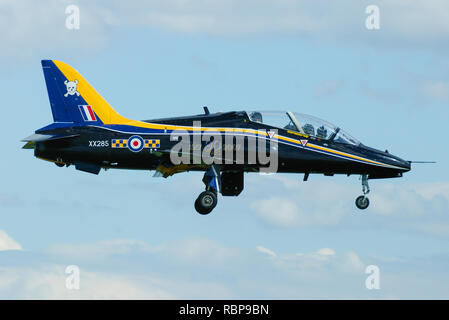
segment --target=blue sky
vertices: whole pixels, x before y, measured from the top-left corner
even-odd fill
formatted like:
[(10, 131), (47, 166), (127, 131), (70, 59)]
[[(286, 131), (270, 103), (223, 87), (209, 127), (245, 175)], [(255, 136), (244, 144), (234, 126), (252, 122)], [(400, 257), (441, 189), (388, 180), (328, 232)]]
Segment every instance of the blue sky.
[[(2, 182), (0, 189), (0, 298), (9, 298), (331, 298), (449, 298), (449, 200), (448, 153), (446, 147), (449, 92), (449, 67), (447, 37), (449, 33), (448, 6), (444, 1), (390, 3), (354, 1), (272, 1), (137, 1), (126, 5), (118, 1), (48, 1), (44, 6), (30, 1), (0, 1), (0, 39), (3, 49), (0, 54), (3, 127)], [(417, 165), (401, 179), (371, 181), (370, 207), (363, 213), (354, 208), (354, 198), (362, 193), (358, 177), (312, 175), (307, 183), (298, 175), (245, 175), (245, 191), (237, 198), (219, 197), (219, 205), (209, 217), (196, 214), (192, 203), (203, 188), (200, 173), (182, 173), (166, 179), (152, 177), (152, 172), (110, 170), (95, 176), (35, 159), (30, 150), (22, 150), (20, 140), (52, 121), (40, 59), (58, 59), (75, 67), (117, 111), (129, 118), (146, 119), (201, 113), (204, 104), (213, 112), (245, 109), (290, 110), (315, 115), (340, 126), (369, 146), (384, 149), (407, 160), (434, 160), (438, 163)], [(81, 290), (66, 290), (64, 269), (69, 265), (79, 265), (81, 273)], [(81, 19), (79, 31), (65, 29), (65, 6), (79, 4)], [(380, 30), (365, 29), (365, 6), (376, 3), (380, 9)], [(380, 268), (381, 290), (365, 289), (365, 267), (374, 264)]]

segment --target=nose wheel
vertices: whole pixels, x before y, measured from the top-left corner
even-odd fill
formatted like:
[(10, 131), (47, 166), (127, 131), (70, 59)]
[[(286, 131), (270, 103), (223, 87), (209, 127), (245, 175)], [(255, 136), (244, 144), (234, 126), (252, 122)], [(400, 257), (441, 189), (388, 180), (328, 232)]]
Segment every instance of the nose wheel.
[(369, 205), (369, 200), (366, 196), (362, 195), (358, 197), (357, 197), (355, 201), (357, 208), (362, 210), (366, 209)]
[(362, 189), (363, 195), (360, 196), (356, 198), (355, 203), (358, 209), (364, 210), (365, 209), (369, 206), (369, 200), (366, 196), (370, 191), (369, 185), (368, 182), (368, 175), (363, 175), (361, 176), (362, 184)]
[(214, 192), (210, 191), (203, 191), (198, 197), (195, 202), (195, 208), (197, 212), (203, 215), (207, 215), (208, 214), (214, 209), (217, 204), (217, 196)]

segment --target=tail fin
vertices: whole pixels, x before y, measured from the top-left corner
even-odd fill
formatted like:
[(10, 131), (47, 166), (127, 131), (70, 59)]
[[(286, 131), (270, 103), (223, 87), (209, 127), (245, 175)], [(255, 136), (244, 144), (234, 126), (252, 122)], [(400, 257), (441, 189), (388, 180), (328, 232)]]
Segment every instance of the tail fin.
[(54, 122), (72, 122), (76, 124), (94, 124), (96, 125), (127, 122), (128, 120), (117, 113), (101, 96), (74, 68), (62, 62), (54, 60), (42, 60), (42, 66), (44, 74), (53, 116)]

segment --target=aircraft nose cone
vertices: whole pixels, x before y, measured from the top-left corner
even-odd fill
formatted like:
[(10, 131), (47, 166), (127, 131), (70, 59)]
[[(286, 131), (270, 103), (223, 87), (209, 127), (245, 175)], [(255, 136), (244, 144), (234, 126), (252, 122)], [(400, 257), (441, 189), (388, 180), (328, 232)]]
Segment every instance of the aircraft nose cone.
[(410, 171), (411, 167), (411, 166), (410, 162), (402, 159), (398, 157), (392, 155), (388, 158), (390, 158), (391, 164), (401, 168), (404, 172)]
[(401, 165), (403, 168), (405, 172), (410, 171), (411, 169), (411, 165), (410, 161), (407, 161), (403, 160)]

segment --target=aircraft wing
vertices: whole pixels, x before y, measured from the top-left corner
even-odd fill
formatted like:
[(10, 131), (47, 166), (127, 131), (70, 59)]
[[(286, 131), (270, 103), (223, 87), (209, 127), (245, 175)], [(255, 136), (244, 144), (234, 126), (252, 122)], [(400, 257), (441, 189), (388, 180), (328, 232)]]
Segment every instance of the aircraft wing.
[(183, 172), (191, 170), (195, 168), (202, 168), (205, 166), (200, 164), (196, 165), (190, 165), (186, 164), (174, 165), (168, 165), (160, 164), (156, 169), (154, 174), (153, 177), (162, 177), (166, 178), (173, 175), (174, 174)]

